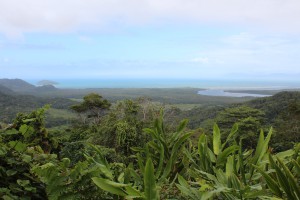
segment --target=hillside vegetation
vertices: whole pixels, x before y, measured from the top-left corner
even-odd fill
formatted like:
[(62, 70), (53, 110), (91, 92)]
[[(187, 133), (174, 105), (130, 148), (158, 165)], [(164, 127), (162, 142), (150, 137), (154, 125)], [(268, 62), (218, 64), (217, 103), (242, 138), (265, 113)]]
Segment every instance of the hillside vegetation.
[[(68, 99), (62, 98), (47, 98), (37, 97), (30, 95), (21, 95), (14, 92), (5, 92), (7, 93), (0, 92), (0, 122), (11, 123), (11, 122), (19, 112), (23, 112), (27, 113), (32, 111), (47, 104), (51, 105), (52, 107), (53, 108), (61, 110), (61, 112), (71, 112), (67, 110), (70, 108), (69, 107), (74, 104), (74, 102)], [(66, 123), (66, 119), (58, 116), (54, 117), (49, 116), (49, 121), (53, 122), (56, 121), (55, 123), (59, 123), (60, 120), (60, 124)], [(50, 126), (54, 126), (55, 124), (51, 123), (53, 124), (49, 124)], [(72, 118), (72, 114), (70, 117)]]
[[(19, 113), (10, 126), (3, 124), (0, 133), (0, 197), (4, 199), (169, 199), (299, 199), (300, 164), (299, 127), (300, 113), (299, 92), (284, 92), (273, 96), (239, 104), (201, 106), (190, 110), (183, 110), (144, 98), (133, 100), (126, 99), (112, 103), (95, 92), (85, 96), (82, 101), (75, 102), (63, 99), (64, 106), (72, 110), (77, 117), (76, 122), (66, 121), (63, 126), (52, 129), (44, 128), (50, 117), (45, 115), (50, 110), (48, 106), (27, 113)], [(2, 94), (3, 102), (7, 101), (3, 109), (11, 105), (17, 105), (21, 99), (27, 107), (35, 101), (42, 103), (43, 98), (26, 95)], [(68, 118), (69, 114), (65, 114), (63, 109), (51, 109), (50, 112), (55, 119)], [(183, 118), (190, 118), (193, 124), (189, 126), (188, 120)]]
[[(98, 93), (90, 93), (75, 101), (66, 98), (39, 96), (22, 94), (15, 89), (0, 85), (0, 164), (0, 199), (7, 199), (152, 199), (277, 199), (300, 199), (300, 143), (300, 92), (282, 92), (273, 96), (245, 101), (246, 99), (206, 97), (195, 97), (190, 93), (196, 89), (170, 89), (168, 93), (163, 89), (133, 89), (125, 98), (121, 99), (122, 94), (113, 94), (117, 90), (103, 89), (112, 95), (113, 102)], [(148, 97), (156, 95), (165, 95), (154, 100)], [(144, 94), (148, 91), (149, 96), (138, 96), (138, 91)], [(172, 102), (165, 102), (168, 98)], [(194, 103), (187, 104), (188, 100)]]
[(242, 146), (248, 138), (239, 138), (240, 131), (238, 122), (231, 128), (229, 134), (223, 138), (222, 133), (217, 124), (214, 124), (212, 134), (199, 133), (186, 128), (187, 120), (181, 121), (174, 129), (163, 122), (166, 115), (162, 110), (157, 113), (154, 108), (148, 108), (141, 111), (139, 106), (130, 100), (119, 102), (107, 112), (110, 104), (104, 99), (94, 93), (85, 97), (84, 101), (72, 108), (80, 115), (80, 123), (68, 130), (52, 133), (45, 129), (44, 113), (48, 107), (39, 109), (29, 114), (19, 114), (12, 125), (0, 132), (0, 159), (1, 165), (0, 172), (0, 197), (4, 199), (133, 199), (267, 199), (300, 199), (299, 183), (300, 179), (300, 143), (295, 143), (292, 149), (274, 153), (269, 146), (273, 132), (271, 127), (267, 133), (260, 132), (254, 149)]

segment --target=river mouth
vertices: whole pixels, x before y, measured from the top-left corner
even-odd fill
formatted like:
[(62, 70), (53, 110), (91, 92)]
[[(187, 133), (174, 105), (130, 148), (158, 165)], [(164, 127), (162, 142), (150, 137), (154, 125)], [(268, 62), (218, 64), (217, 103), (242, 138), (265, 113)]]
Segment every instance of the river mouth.
[(200, 95), (210, 96), (214, 96), (231, 97), (268, 97), (273, 95), (258, 94), (246, 93), (242, 93), (236, 92), (238, 93), (232, 92), (227, 92), (223, 90), (211, 89), (207, 89), (209, 90), (204, 90), (198, 91), (199, 96)]

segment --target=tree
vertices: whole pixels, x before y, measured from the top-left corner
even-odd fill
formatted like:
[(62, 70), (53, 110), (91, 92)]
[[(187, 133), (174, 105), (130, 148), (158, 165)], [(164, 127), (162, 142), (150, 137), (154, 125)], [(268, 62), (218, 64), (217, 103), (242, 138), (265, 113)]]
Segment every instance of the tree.
[(98, 133), (94, 137), (93, 142), (103, 145), (110, 148), (115, 148), (117, 152), (124, 155), (128, 155), (132, 153), (130, 147), (142, 145), (145, 140), (143, 133), (142, 135), (143, 122), (139, 117), (141, 112), (141, 108), (137, 102), (130, 100), (124, 100), (116, 103), (108, 114), (103, 119), (103, 120), (98, 128), (100, 134), (100, 138)]
[(274, 129), (275, 127), (275, 136), (273, 141), (274, 143), (274, 147), (276, 151), (281, 151), (292, 148), (295, 144), (300, 142), (300, 111), (300, 101), (294, 101), (289, 104), (287, 109), (278, 116), (275, 122)]
[(96, 125), (97, 124), (99, 123), (101, 118), (109, 108), (110, 108), (111, 104), (108, 100), (104, 99), (103, 98), (101, 95), (94, 93), (90, 93), (83, 98), (83, 102), (79, 104), (71, 106), (71, 109), (78, 113), (83, 123), (86, 123), (86, 120), (89, 119), (93, 119), (93, 121)]
[(254, 148), (256, 144), (256, 141), (263, 124), (264, 124), (264, 118), (265, 114), (263, 111), (249, 107), (245, 106), (242, 106), (238, 107), (228, 108), (218, 114), (216, 118), (216, 123), (224, 130), (224, 134), (223, 137), (227, 137), (229, 133), (230, 129), (233, 125), (234, 123), (238, 123), (239, 129), (237, 137), (240, 138), (244, 139), (243, 146), (243, 147), (248, 148)]

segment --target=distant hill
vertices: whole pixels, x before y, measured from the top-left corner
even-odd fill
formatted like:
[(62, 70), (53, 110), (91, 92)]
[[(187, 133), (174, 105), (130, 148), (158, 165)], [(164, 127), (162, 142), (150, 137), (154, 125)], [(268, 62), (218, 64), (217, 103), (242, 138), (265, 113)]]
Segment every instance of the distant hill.
[(14, 92), (10, 89), (2, 85), (0, 85), (0, 93), (5, 94), (13, 94)]
[(23, 80), (19, 79), (0, 79), (0, 85), (1, 85), (15, 92), (22, 92), (31, 91), (35, 89), (35, 86)]
[(39, 86), (35, 88), (35, 91), (40, 92), (47, 92), (59, 90), (54, 86), (52, 85), (42, 85), (44, 86)]
[(55, 85), (59, 84), (57, 82), (49, 80), (43, 80), (41, 81), (40, 81), (36, 84), (40, 86), (42, 86)]
[(266, 113), (266, 117), (268, 122), (270, 123), (274, 122), (274, 121), (278, 115), (287, 110), (289, 106), (293, 103), (300, 103), (300, 92), (298, 91), (290, 92), (284, 91), (286, 92), (280, 92), (270, 97), (260, 98), (259, 98), (243, 103), (245, 105), (253, 108), (260, 109)]
[[(208, 133), (212, 132), (211, 128), (216, 121), (223, 130), (222, 123), (234, 123), (229, 120), (230, 116), (238, 118), (239, 115), (243, 121), (253, 122), (247, 128), (255, 128), (255, 124), (260, 124), (260, 128), (267, 130), (271, 127), (273, 127), (273, 135), (271, 139), (272, 147), (274, 151), (282, 151), (293, 147), (295, 144), (300, 142), (300, 91), (293, 91), (285, 92), (281, 92), (270, 97), (259, 98), (242, 103), (219, 106), (205, 106), (186, 111), (176, 116), (180, 119), (185, 118), (189, 119), (189, 128), (193, 129), (201, 127), (205, 131)], [(261, 119), (257, 118), (254, 121), (251, 115), (251, 109), (258, 110), (254, 112), (262, 111), (263, 115)], [(227, 112), (227, 118), (221, 118), (226, 112), (226, 110), (231, 110), (231, 112)], [(250, 137), (256, 132), (248, 131)], [(238, 108), (246, 108), (241, 110), (237, 109)], [(248, 106), (250, 108), (246, 112)], [(256, 131), (258, 135), (259, 131)]]
[(42, 93), (52, 92), (59, 89), (56, 88), (56, 87), (51, 84), (46, 84), (51, 82), (44, 81), (42, 85), (43, 86), (35, 86), (23, 80), (19, 79), (0, 79), (0, 91), (2, 91), (4, 93), (10, 92), (9, 91), (21, 94), (27, 94), (34, 95)]
[[(204, 106), (186, 111), (184, 111), (180, 118), (189, 118), (190, 120), (189, 124), (190, 128), (197, 128), (200, 124), (209, 119), (212, 120), (216, 117), (218, 113), (226, 109), (231, 107), (231, 108), (239, 106), (246, 106), (257, 109), (262, 110), (265, 114), (266, 121), (266, 125), (272, 125), (277, 119), (281, 115), (285, 113), (292, 104), (300, 104), (300, 91), (286, 91), (284, 92), (280, 92), (270, 97), (258, 98), (241, 103), (237, 103), (224, 105), (220, 106)], [(300, 121), (299, 124), (300, 126)]]
[[(0, 91), (0, 118), (0, 122), (10, 123), (15, 117), (17, 113), (22, 112), (29, 112), (36, 109), (41, 107), (47, 104), (50, 104), (52, 108), (61, 109), (69, 109), (70, 106), (76, 104), (76, 102), (63, 98), (45, 98), (37, 97), (30, 95), (21, 95), (14, 93), (10, 94)], [(4, 87), (0, 86), (0, 90)]]

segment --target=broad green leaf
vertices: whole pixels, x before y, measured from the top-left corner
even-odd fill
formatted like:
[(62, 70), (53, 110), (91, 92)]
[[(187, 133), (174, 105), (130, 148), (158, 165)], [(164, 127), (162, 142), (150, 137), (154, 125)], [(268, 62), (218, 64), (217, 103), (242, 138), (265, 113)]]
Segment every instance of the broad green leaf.
[(209, 173), (196, 169), (194, 170), (199, 173), (201, 177), (207, 180), (214, 181), (214, 182), (218, 182), (217, 178), (213, 175)]
[[(266, 156), (267, 151), (269, 142), (273, 131), (272, 127), (269, 131), (268, 135), (267, 135), (265, 140), (264, 138), (264, 134), (262, 130), (261, 130), (258, 142), (256, 149), (255, 154), (253, 158), (252, 163), (253, 165), (257, 166), (261, 165), (261, 159)], [(250, 170), (250, 176), (252, 177), (254, 172), (254, 168), (253, 166)]]
[(138, 147), (130, 147), (131, 150), (137, 152), (143, 152), (144, 150), (144, 148)]
[(178, 174), (178, 180), (179, 184), (180, 184), (185, 187), (190, 187), (188, 183), (182, 176)]
[(155, 141), (151, 141), (146, 144), (148, 145), (155, 150), (159, 152), (161, 148), (160, 148), (159, 144), (160, 146), (160, 144), (153, 142)]
[(233, 156), (229, 156), (227, 160), (226, 167), (226, 176), (229, 177), (234, 173), (234, 165), (233, 167), (234, 163), (234, 158)]
[(201, 195), (202, 191), (201, 193), (198, 189), (196, 189), (190, 186), (186, 180), (180, 175), (178, 173), (178, 180), (179, 184), (176, 184), (177, 188), (181, 191), (182, 194), (186, 196), (190, 199), (196, 200), (201, 199)]
[(0, 146), (0, 156), (2, 156), (6, 155), (7, 151), (6, 148)]
[(24, 124), (20, 126), (19, 131), (23, 134), (21, 135), (25, 135), (28, 130), (30, 126), (29, 126), (25, 124)]
[(177, 129), (176, 133), (173, 133), (171, 137), (170, 144), (173, 145), (180, 136), (181, 135), (183, 130), (185, 129), (188, 122), (188, 120), (186, 119), (184, 120), (182, 120), (177, 128)]
[(6, 171), (7, 176), (12, 176), (16, 174), (18, 172), (16, 170), (12, 170), (10, 169)]
[(264, 200), (283, 200), (285, 199), (279, 198), (274, 197), (266, 196), (261, 195), (260, 197), (259, 195), (259, 199)]
[(295, 169), (295, 170), (298, 176), (300, 176), (300, 167), (299, 163), (296, 162), (298, 161), (292, 160), (293, 165), (294, 163)]
[(102, 164), (106, 166), (107, 167), (109, 167), (109, 165), (107, 161), (102, 154), (101, 150), (95, 145), (89, 143), (88, 145), (92, 148), (98, 153), (97, 156), (99, 159), (96, 161), (100, 161), (100, 164)]
[(100, 188), (105, 191), (121, 196), (127, 196), (127, 195), (123, 189), (123, 187), (129, 186), (126, 184), (121, 184), (114, 182), (101, 178), (97, 177), (93, 177), (92, 179), (95, 184)]
[(23, 154), (22, 157), (22, 161), (24, 161), (26, 163), (30, 163), (32, 159), (33, 158), (29, 155)]
[(269, 155), (270, 165), (271, 163), (272, 168), (274, 168), (276, 172), (276, 176), (279, 183), (282, 188), (285, 192), (288, 198), (291, 199), (295, 199), (294, 197), (294, 193), (292, 192), (292, 188), (290, 186), (289, 181), (283, 172), (280, 168), (275, 162), (271, 155)]
[(300, 189), (299, 185), (295, 179), (294, 175), (291, 172), (283, 162), (278, 157), (277, 159), (278, 161), (281, 166), (285, 172), (286, 175), (288, 179), (288, 181), (292, 187), (292, 189), (297, 196), (298, 199), (300, 199)]
[[(113, 174), (109, 167), (108, 163), (107, 162), (101, 154), (102, 153), (100, 153), (96, 155), (100, 157), (100, 160), (99, 158), (97, 162), (93, 157), (92, 157), (88, 155), (84, 154), (84, 155), (88, 161), (93, 162), (91, 163), (95, 163), (96, 166), (102, 173), (104, 175), (111, 180), (113, 180)], [(100, 163), (98, 162), (99, 160), (100, 162)]]
[(220, 130), (217, 124), (214, 124), (213, 131), (213, 150), (215, 154), (215, 155), (219, 155), (219, 154), (221, 150), (221, 139)]
[(130, 186), (125, 186), (126, 193), (129, 194), (125, 197), (128, 199), (137, 198), (145, 198), (143, 194), (138, 190)]
[(256, 165), (260, 156), (261, 153), (262, 155), (262, 152), (264, 144), (264, 134), (262, 130), (261, 129), (260, 133), (256, 149), (254, 157), (254, 163), (252, 164)]
[(36, 193), (36, 190), (38, 190), (34, 187), (27, 187), (29, 186), (23, 188), (27, 191), (29, 191), (35, 193)]
[(240, 171), (241, 177), (243, 181), (244, 185), (248, 185), (247, 184), (245, 173), (244, 157), (245, 156), (242, 151), (242, 138), (239, 143), (238, 159), (238, 160), (240, 167)]
[(269, 193), (265, 190), (259, 189), (261, 190), (251, 190), (246, 192), (244, 196), (245, 199), (257, 199), (264, 195), (268, 194)]
[(182, 136), (177, 140), (172, 149), (171, 156), (167, 163), (166, 167), (161, 178), (161, 180), (162, 180), (168, 176), (171, 171), (174, 164), (175, 160), (177, 157), (178, 156), (177, 153), (178, 152), (180, 148), (184, 143), (193, 133), (186, 133), (186, 134)]
[(138, 160), (138, 165), (141, 172), (144, 172), (145, 168), (144, 164), (144, 160), (142, 156), (139, 154), (137, 154), (137, 160), (138, 158), (137, 162)]
[(26, 119), (22, 120), (23, 123), (32, 122), (36, 120), (36, 118), (32, 118), (30, 119)]
[(235, 123), (232, 128), (231, 131), (226, 140), (222, 145), (222, 149), (224, 149), (226, 145), (232, 138), (233, 137), (235, 136), (238, 130), (238, 123)]
[(5, 134), (8, 135), (14, 135), (20, 133), (15, 129), (8, 129), (10, 130), (5, 130)]
[(10, 141), (9, 144), (10, 146), (16, 150), (16, 151), (21, 152), (25, 151), (27, 147), (28, 146), (20, 141)]
[(28, 185), (29, 183), (30, 185), (30, 181), (28, 180), (24, 180), (18, 179), (17, 181), (18, 185), (23, 186), (23, 187)]
[(212, 198), (213, 196), (222, 192), (224, 192), (228, 189), (225, 187), (218, 187), (217, 189), (207, 192), (206, 192), (201, 196), (201, 200), (207, 200)]
[(291, 149), (289, 150), (277, 153), (276, 156), (277, 158), (284, 159), (287, 157), (290, 157), (294, 155), (295, 153), (295, 151)]
[(34, 131), (33, 127), (29, 126), (30, 125), (23, 124), (19, 129), (19, 130), (25, 138), (31, 137), (29, 136), (32, 135)]
[(184, 119), (186, 120), (182, 120), (177, 128), (177, 132), (182, 132), (187, 125), (188, 123), (188, 119)]
[(220, 165), (224, 163), (230, 154), (234, 153), (235, 151), (239, 150), (239, 146), (235, 145), (231, 146), (227, 148), (223, 151), (217, 156), (217, 165)]
[(229, 180), (227, 181), (231, 182), (232, 187), (237, 190), (241, 190), (242, 185), (238, 178), (235, 174), (232, 173), (229, 177)]
[[(224, 185), (227, 185), (228, 180), (228, 176), (230, 175), (226, 175), (226, 171), (225, 170), (225, 174), (223, 170), (219, 168), (220, 169), (214, 169), (214, 171), (218, 181), (219, 182)], [(227, 170), (228, 172), (231, 170)]]
[(156, 185), (154, 171), (154, 167), (151, 159), (150, 157), (147, 161), (145, 168), (144, 177), (144, 192), (146, 200), (155, 200), (159, 199), (157, 190)]
[(259, 160), (261, 160), (265, 154), (268, 148), (269, 142), (271, 138), (272, 132), (273, 134), (273, 130), (274, 129), (270, 128), (269, 132), (264, 141), (263, 144), (260, 155), (258, 159)]
[(124, 183), (124, 172), (120, 173), (120, 174), (117, 179), (118, 182), (123, 183)]
[(262, 175), (266, 181), (266, 182), (268, 186), (276, 196), (281, 197), (282, 197), (282, 193), (279, 186), (278, 185), (276, 180), (275, 180), (264, 171), (258, 167), (256, 166), (254, 166)]

